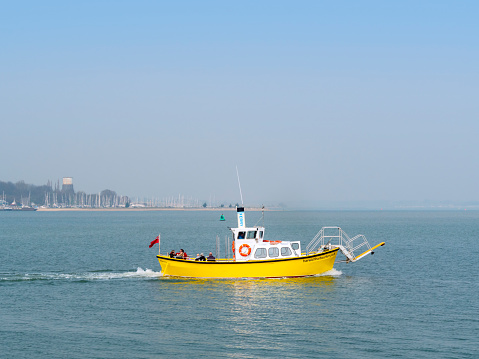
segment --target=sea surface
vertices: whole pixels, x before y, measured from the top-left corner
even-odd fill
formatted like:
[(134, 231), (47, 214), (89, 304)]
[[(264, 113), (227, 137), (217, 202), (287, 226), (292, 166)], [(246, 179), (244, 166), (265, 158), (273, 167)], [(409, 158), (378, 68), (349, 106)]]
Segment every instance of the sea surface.
[[(163, 278), (157, 258), (158, 245), (148, 249), (149, 243), (161, 232), (161, 253), (184, 248), (190, 256), (215, 250), (215, 237), (219, 235), (221, 256), (224, 256), (227, 227), (236, 225), (235, 212), (225, 211), (226, 222), (219, 222), (220, 211), (166, 211), (144, 212), (119, 212), (0, 212), (0, 358), (210, 358), (479, 358), (479, 211), (291, 211), (265, 212), (266, 239), (301, 240), (303, 250), (322, 226), (339, 225), (350, 235), (364, 234), (372, 245), (385, 241), (386, 245), (355, 264), (336, 263), (333, 271), (325, 275), (306, 278), (263, 280), (214, 280)], [(246, 212), (247, 225), (264, 224), (260, 212)]]

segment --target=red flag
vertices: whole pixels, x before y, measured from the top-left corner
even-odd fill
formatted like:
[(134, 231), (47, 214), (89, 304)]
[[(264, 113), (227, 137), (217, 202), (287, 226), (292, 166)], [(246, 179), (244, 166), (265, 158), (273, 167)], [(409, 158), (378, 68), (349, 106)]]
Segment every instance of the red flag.
[(160, 237), (158, 235), (155, 240), (154, 240), (150, 243), (149, 248), (152, 248), (154, 244), (159, 243), (159, 241)]

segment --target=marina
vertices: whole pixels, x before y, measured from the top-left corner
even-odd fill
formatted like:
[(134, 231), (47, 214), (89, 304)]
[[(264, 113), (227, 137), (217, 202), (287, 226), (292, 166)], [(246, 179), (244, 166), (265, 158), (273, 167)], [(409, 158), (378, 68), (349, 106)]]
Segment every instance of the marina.
[(2, 200), (0, 200), (0, 211), (36, 211), (38, 208), (35, 206), (31, 206), (24, 204), (17, 204), (15, 200), (10, 204), (5, 200), (5, 196), (4, 194)]

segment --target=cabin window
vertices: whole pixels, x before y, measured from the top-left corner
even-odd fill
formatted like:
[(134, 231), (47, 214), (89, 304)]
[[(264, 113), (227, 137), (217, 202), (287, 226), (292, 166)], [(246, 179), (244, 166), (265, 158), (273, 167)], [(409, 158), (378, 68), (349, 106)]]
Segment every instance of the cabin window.
[(259, 231), (259, 238), (262, 239), (263, 237), (263, 231)]
[(254, 258), (266, 258), (267, 254), (266, 248), (257, 248), (255, 252)]
[(256, 237), (256, 231), (248, 231), (247, 234), (247, 239), (255, 239)]
[(281, 250), (281, 256), (287, 257), (285, 256), (291, 256), (292, 253), (290, 248), (288, 247), (282, 247)]
[(245, 237), (245, 232), (238, 232), (238, 239), (244, 239)]
[(273, 258), (278, 257), (279, 257), (279, 249), (277, 247), (273, 247), (268, 249), (268, 253), (269, 257)]
[(292, 243), (291, 246), (293, 250), (298, 250), (299, 248), (299, 243)]

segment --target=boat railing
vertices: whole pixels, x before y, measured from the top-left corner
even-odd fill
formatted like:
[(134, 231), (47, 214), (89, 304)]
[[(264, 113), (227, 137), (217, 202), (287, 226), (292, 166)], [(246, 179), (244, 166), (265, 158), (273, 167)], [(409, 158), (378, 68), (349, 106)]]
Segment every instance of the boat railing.
[[(220, 258), (216, 257), (215, 260), (211, 261), (208, 261), (206, 260), (200, 262), (234, 262), (236, 261), (232, 258)], [(172, 258), (180, 261), (191, 262), (198, 262), (198, 260), (196, 260), (196, 257), (188, 257), (184, 258)], [(167, 254), (159, 254), (159, 256), (169, 258), (169, 253), (165, 253)]]
[[(224, 242), (225, 246), (225, 250), (224, 251), (225, 255), (225, 259), (228, 259), (229, 257), (230, 240), (229, 236), (225, 236)], [(220, 235), (216, 235), (216, 248), (215, 246), (216, 253), (215, 251), (216, 255), (217, 258), (221, 256), (221, 240), (219, 236)]]
[(339, 227), (322, 227), (320, 231), (315, 236), (307, 246), (307, 252), (308, 256), (312, 252), (322, 251), (338, 247), (347, 258), (347, 261), (354, 261), (358, 259), (354, 252), (365, 246), (366, 246), (366, 252), (372, 250), (365, 236), (361, 234), (355, 236), (351, 238)]

